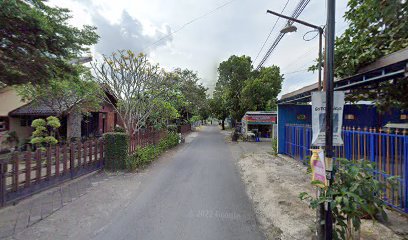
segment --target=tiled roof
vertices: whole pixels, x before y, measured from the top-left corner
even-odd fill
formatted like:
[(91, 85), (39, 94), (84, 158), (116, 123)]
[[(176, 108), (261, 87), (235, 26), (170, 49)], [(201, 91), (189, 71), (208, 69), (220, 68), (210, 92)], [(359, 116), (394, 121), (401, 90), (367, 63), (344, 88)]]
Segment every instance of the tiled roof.
[(10, 112), (9, 115), (13, 117), (26, 116), (45, 116), (56, 115), (56, 112), (50, 108), (50, 107), (43, 104), (31, 102), (18, 108)]

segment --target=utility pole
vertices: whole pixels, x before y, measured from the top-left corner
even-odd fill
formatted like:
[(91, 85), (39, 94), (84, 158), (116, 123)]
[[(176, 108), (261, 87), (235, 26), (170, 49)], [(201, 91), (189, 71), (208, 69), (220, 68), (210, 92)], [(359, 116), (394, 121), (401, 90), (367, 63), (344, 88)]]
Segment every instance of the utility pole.
[[(327, 15), (326, 50), (326, 61), (327, 71), (325, 71), (326, 87), (326, 116), (325, 147), (325, 151), (326, 173), (328, 181), (329, 187), (330, 188), (333, 181), (334, 174), (333, 173), (333, 105), (333, 101), (334, 63), (334, 55), (335, 33), (335, 0), (327, 0)], [(333, 240), (333, 224), (332, 217), (331, 204), (330, 199), (327, 203), (325, 222), (325, 232), (326, 240)]]

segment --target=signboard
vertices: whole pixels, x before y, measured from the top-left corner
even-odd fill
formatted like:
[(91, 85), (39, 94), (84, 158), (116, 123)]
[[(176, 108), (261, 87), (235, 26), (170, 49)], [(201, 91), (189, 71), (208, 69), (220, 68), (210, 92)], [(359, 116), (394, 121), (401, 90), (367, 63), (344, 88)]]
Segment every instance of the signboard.
[[(324, 158), (324, 151), (323, 151), (319, 149), (311, 149), (312, 153), (310, 164), (312, 171), (312, 181), (315, 182), (315, 186), (323, 188), (327, 185), (326, 172)], [(320, 182), (321, 183), (316, 183), (316, 182)]]
[[(313, 134), (312, 141), (312, 145), (317, 146), (325, 146), (326, 114), (326, 92), (312, 92), (312, 128)], [(343, 145), (343, 141), (341, 135), (342, 124), (343, 116), (344, 102), (344, 98), (345, 94), (341, 91), (334, 91), (333, 112), (333, 146), (339, 146)]]
[(244, 118), (244, 120), (248, 122), (248, 124), (267, 124), (276, 123), (276, 116), (264, 115), (245, 115)]

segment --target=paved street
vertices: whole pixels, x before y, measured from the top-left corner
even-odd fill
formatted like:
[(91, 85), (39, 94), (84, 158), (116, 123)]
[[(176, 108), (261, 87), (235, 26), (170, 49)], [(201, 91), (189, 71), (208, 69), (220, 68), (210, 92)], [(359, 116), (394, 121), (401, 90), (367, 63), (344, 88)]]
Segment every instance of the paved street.
[(187, 142), (172, 153), (167, 153), (156, 163), (140, 173), (128, 174), (115, 178), (108, 179), (92, 189), (84, 196), (65, 206), (47, 218), (14, 235), (15, 239), (144, 239), (264, 239), (263, 235), (259, 230), (251, 204), (247, 196), (229, 149), (224, 141), (224, 137), (219, 132), (218, 127), (208, 126), (197, 133), (191, 133), (197, 137), (187, 138)]

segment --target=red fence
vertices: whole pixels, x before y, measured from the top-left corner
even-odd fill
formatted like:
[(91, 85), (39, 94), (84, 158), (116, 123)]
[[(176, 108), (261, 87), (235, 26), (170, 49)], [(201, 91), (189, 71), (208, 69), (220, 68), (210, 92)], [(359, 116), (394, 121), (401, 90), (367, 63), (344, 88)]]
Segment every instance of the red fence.
[(14, 152), (6, 159), (0, 160), (0, 207), (9, 202), (23, 198), (67, 180), (75, 178), (85, 174), (100, 169), (103, 165), (104, 147), (100, 138), (83, 142), (67, 144), (67, 145), (49, 147), (45, 150), (37, 149), (36, 151)]
[[(83, 142), (53, 146), (43, 150), (38, 149), (35, 151), (15, 152), (8, 155), (2, 155), (3, 159), (0, 159), (0, 207), (51, 187), (66, 181), (102, 168), (104, 164), (104, 145), (102, 139), (94, 139)], [(148, 129), (131, 136), (129, 147), (129, 153), (133, 153), (139, 146), (142, 147), (152, 144), (157, 144), (163, 138), (167, 136), (167, 131), (163, 130), (160, 131)], [(180, 125), (182, 135), (192, 130), (191, 125)]]
[(182, 125), (180, 126), (180, 130), (179, 130), (181, 134), (185, 134), (191, 131), (191, 125), (189, 124), (185, 124), (187, 125)]
[(149, 130), (147, 130), (143, 132), (139, 131), (139, 132), (130, 137), (129, 152), (129, 153), (133, 153), (138, 147), (144, 147), (148, 145), (155, 144), (156, 144), (163, 138), (167, 136), (167, 132), (166, 130), (162, 130), (160, 131), (148, 129)]

